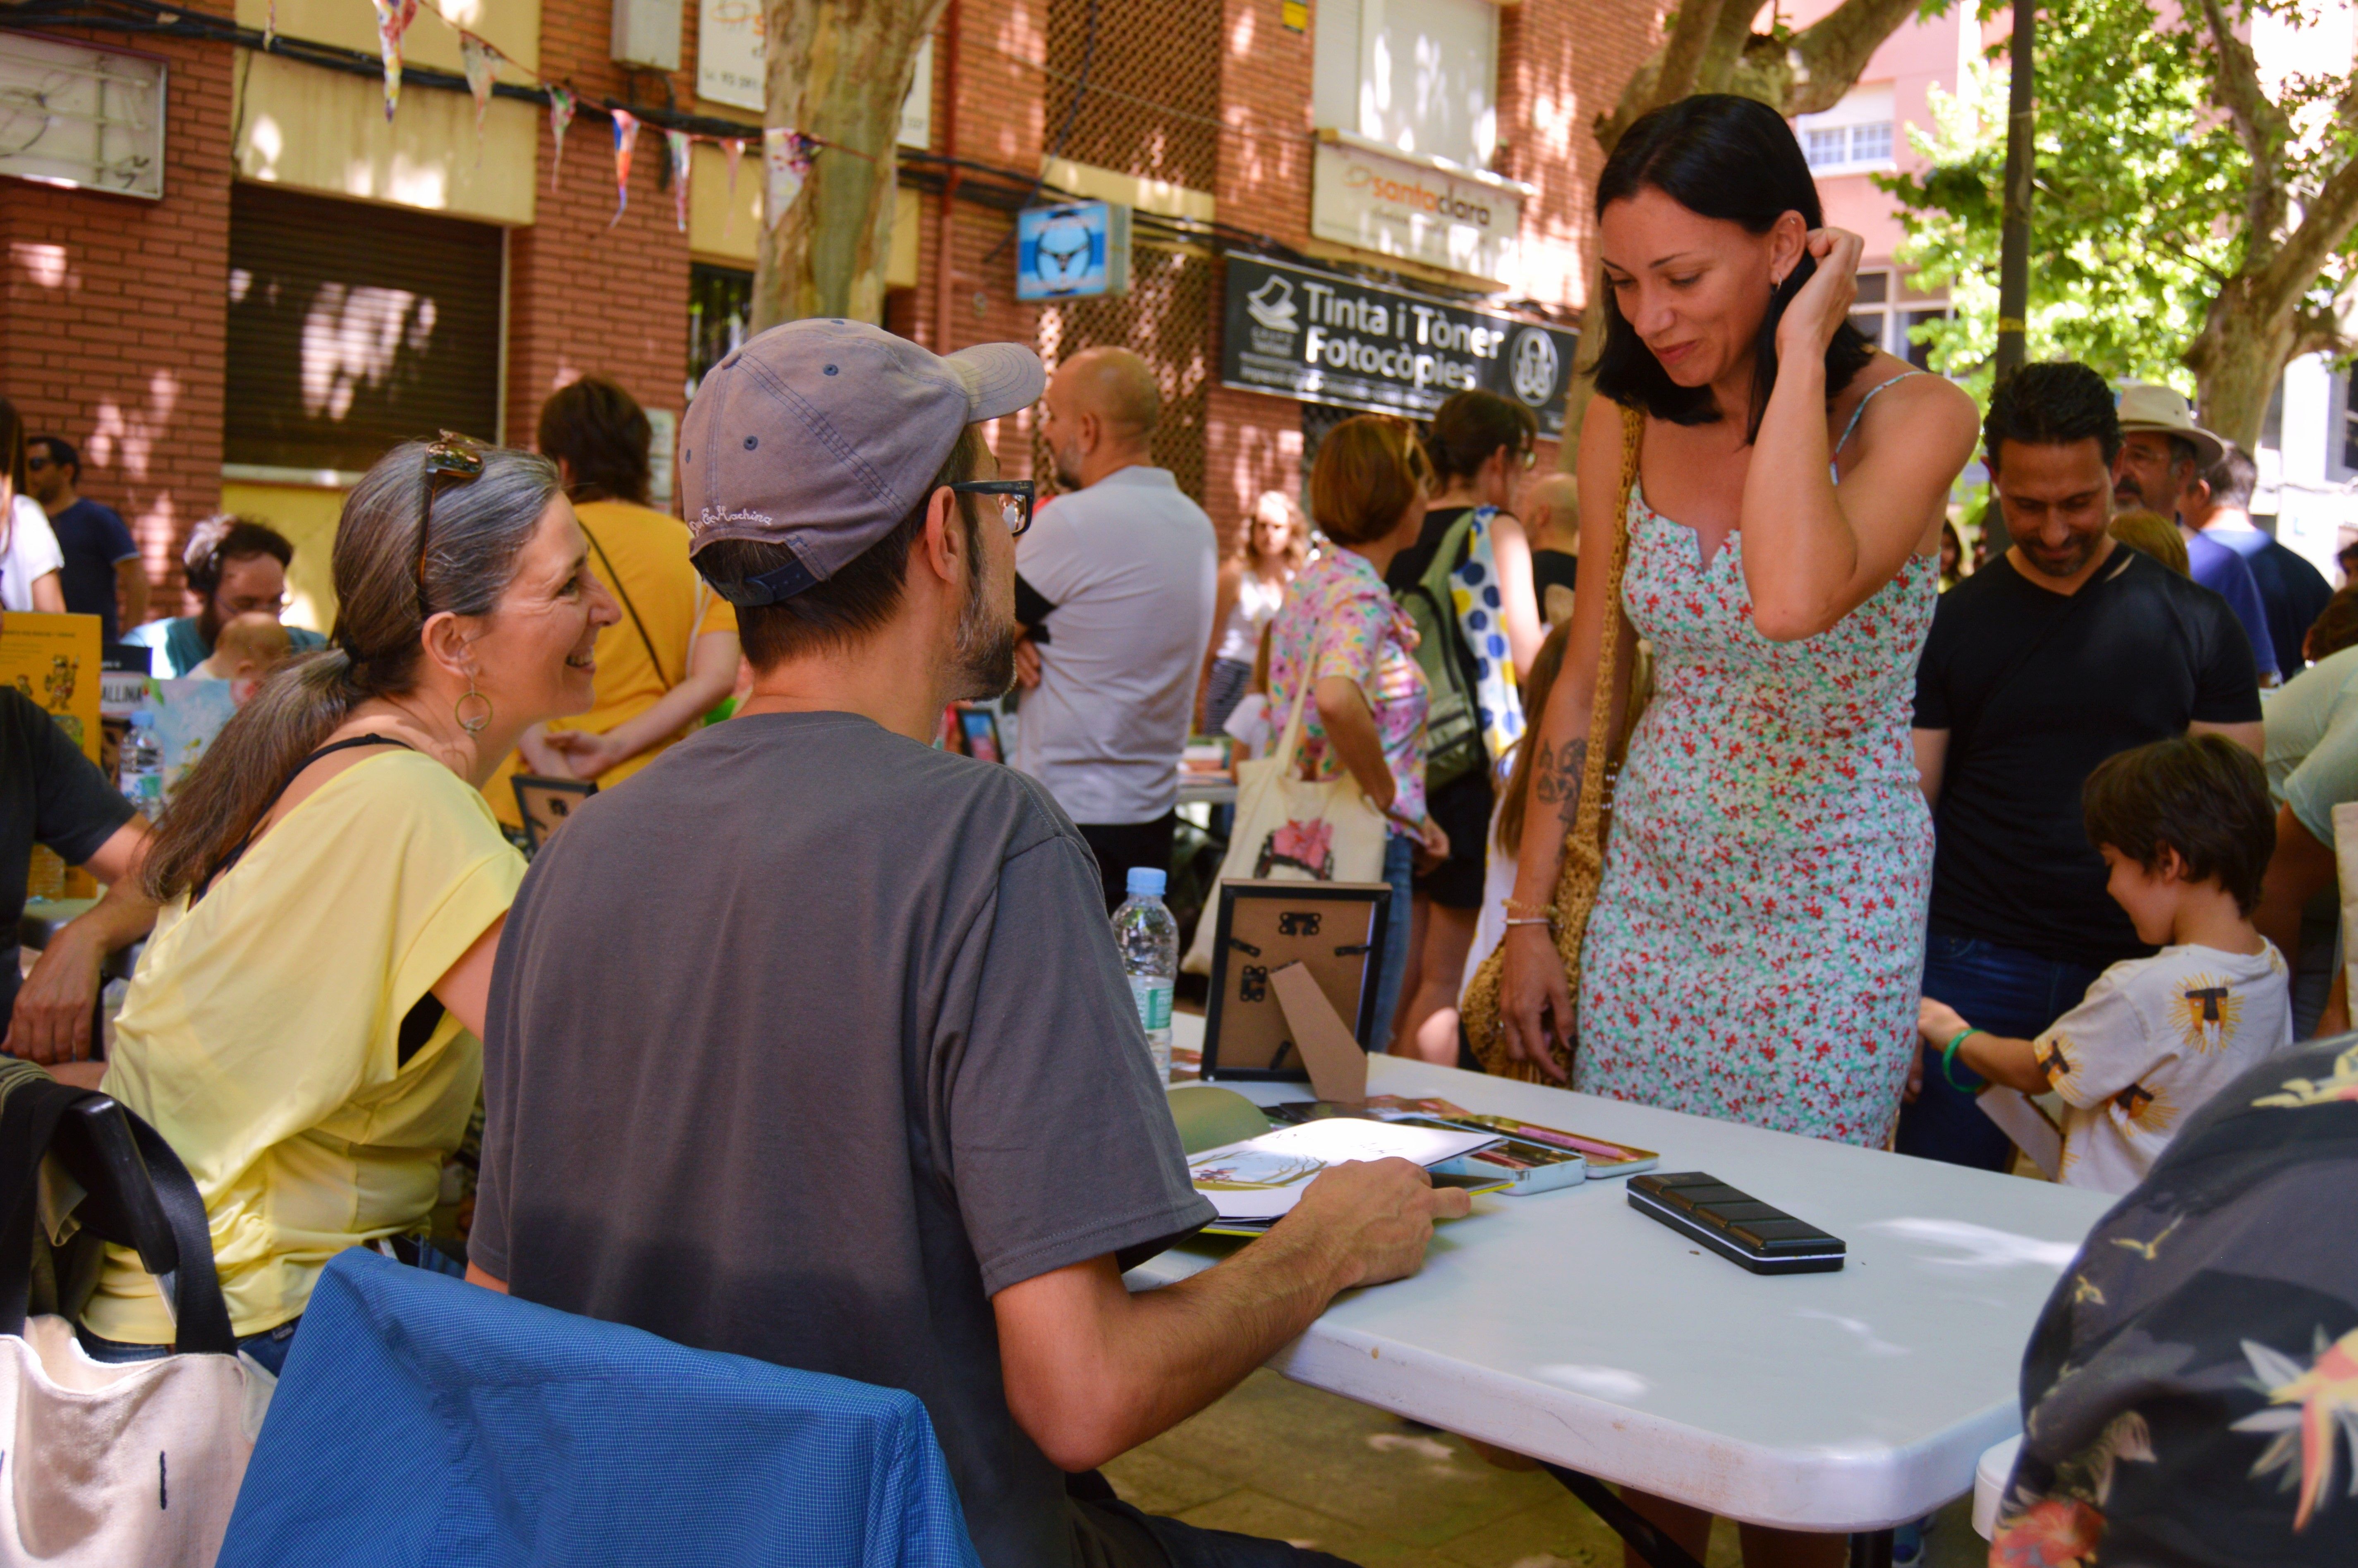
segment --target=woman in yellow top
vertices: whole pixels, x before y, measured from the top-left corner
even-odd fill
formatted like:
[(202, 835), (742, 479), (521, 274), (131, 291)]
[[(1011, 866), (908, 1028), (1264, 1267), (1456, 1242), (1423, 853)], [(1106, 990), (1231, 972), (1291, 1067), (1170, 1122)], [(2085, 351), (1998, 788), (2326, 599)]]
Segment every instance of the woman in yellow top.
[[(499, 934), (524, 868), (477, 792), (525, 726), (590, 706), (597, 637), (621, 612), (588, 568), (589, 546), (546, 460), (448, 438), (397, 449), (373, 467), (346, 500), (333, 550), (339, 619), (330, 646), (281, 668), (233, 719), (178, 789), (145, 866), (146, 891), (165, 906), (126, 998), (103, 1089), (155, 1125), (188, 1165), (206, 1203), (217, 1265), (235, 1334), (275, 1372), (321, 1269), (341, 1249), (420, 1230), (479, 1095), (482, 1014)], [(84, 1348), (103, 1362), (148, 1359), (167, 1352), (174, 1331), (154, 1282), (129, 1251), (112, 1248), (81, 1330)]]
[(503, 823), (522, 827), (512, 780), (516, 772), (592, 781), (609, 789), (646, 765), (732, 691), (740, 668), (740, 649), (734, 609), (709, 590), (689, 563), (687, 529), (678, 519), (648, 507), (651, 426), (640, 406), (622, 388), (600, 377), (584, 377), (557, 391), (542, 407), (535, 438), (541, 453), (555, 461), (590, 546), (590, 567), (622, 605), (624, 616), (599, 643), (595, 701), (588, 712), (561, 730), (530, 729), (520, 739), (520, 752), (503, 763), (484, 790)]

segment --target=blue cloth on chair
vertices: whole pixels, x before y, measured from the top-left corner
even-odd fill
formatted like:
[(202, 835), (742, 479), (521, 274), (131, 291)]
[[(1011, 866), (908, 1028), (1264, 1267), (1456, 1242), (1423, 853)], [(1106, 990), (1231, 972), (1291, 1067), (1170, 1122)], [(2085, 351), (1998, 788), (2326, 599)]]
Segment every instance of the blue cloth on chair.
[(318, 1281), (260, 1436), (219, 1558), (219, 1568), (424, 1568), (624, 1563), (639, 1568), (729, 1563), (847, 1568), (979, 1568), (959, 1503), (923, 1404), (911, 1393), (677, 1345), (647, 1333), (529, 1303), (355, 1249), (336, 1259)]

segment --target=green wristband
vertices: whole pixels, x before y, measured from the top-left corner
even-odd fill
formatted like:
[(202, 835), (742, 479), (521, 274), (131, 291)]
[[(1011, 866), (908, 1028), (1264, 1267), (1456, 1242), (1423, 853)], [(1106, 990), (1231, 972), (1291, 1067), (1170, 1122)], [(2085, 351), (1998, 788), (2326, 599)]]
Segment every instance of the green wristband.
[(1942, 1072), (1951, 1087), (1958, 1092), (1969, 1096), (1978, 1093), (1978, 1087), (1969, 1087), (1958, 1081), (1955, 1070), (1955, 1061), (1957, 1051), (1965, 1039), (1974, 1034), (1985, 1032), (1974, 1027), (1968, 1027), (1957, 1034), (1948, 1043), (1942, 1054)]

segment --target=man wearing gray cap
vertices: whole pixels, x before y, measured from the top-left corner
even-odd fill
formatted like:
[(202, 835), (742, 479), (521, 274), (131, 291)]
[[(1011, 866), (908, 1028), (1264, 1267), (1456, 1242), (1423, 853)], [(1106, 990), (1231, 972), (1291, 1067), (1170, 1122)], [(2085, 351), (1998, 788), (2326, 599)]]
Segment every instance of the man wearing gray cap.
[(1467, 1200), (1397, 1160), (1330, 1170), (1271, 1233), (1184, 1283), (1131, 1297), (1120, 1271), (1206, 1224), (1117, 957), (1087, 846), (1044, 787), (1021, 773), (928, 745), (946, 702), (1003, 693), (1012, 676), (1015, 537), (1030, 521), (1029, 482), (1001, 481), (978, 427), (1037, 399), (1044, 376), (1028, 348), (986, 344), (943, 358), (862, 323), (806, 319), (759, 336), (709, 372), (683, 425), (678, 469), (698, 572), (736, 606), (753, 691), (735, 719), (693, 735), (619, 788), (589, 800), (538, 855), (510, 913), (486, 1016), (486, 1135), (469, 1277), (532, 1300), (712, 1348), (914, 1391), (928, 1409), (981, 1560), (988, 1567), (1248, 1568), (1332, 1560), (1139, 1514), (1087, 1472), (1214, 1401), (1348, 1289), (1415, 1271), (1436, 1218), (1465, 1214)]

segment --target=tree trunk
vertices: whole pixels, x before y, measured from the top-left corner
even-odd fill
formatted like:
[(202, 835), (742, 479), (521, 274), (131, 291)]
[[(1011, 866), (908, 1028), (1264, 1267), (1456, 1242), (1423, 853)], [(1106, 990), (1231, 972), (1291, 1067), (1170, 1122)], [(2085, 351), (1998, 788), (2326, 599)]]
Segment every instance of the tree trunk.
[(840, 315), (875, 322), (882, 315), (895, 194), (895, 150), (901, 108), (911, 83), (917, 49), (934, 27), (946, 0), (764, 0), (767, 127), (791, 127), (821, 142), (798, 198), (781, 215), (764, 211), (753, 296), (754, 330), (814, 315)]
[(2183, 357), (2197, 377), (2197, 406), (2205, 427), (2249, 450), (2255, 450), (2268, 404), (2295, 348), (2295, 319), (2290, 309), (2268, 310), (2255, 278), (2247, 275), (2234, 277), (2212, 301), (2202, 327)]

